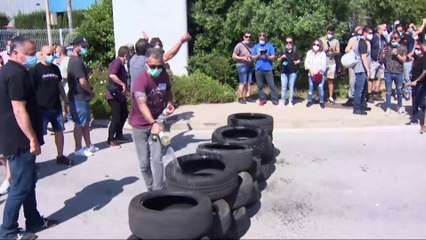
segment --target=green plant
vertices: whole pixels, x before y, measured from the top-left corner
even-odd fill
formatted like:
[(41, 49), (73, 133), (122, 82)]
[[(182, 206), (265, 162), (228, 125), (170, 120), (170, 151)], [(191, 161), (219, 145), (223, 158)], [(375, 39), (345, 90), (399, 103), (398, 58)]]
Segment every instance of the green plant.
[(232, 87), (236, 87), (238, 83), (237, 73), (235, 67), (235, 65), (230, 58), (225, 57), (222, 55), (215, 53), (206, 53), (200, 52), (190, 57), (188, 64), (188, 71), (190, 74), (198, 71), (202, 72), (216, 80), (224, 84), (227, 84)]
[[(15, 27), (18, 29), (46, 29), (46, 18), (45, 11), (37, 11), (30, 13), (25, 13), (19, 12), (17, 16), (15, 16)], [(85, 10), (76, 10), (72, 12), (74, 28), (80, 26), (84, 20), (85, 16), (84, 14)], [(57, 14), (57, 25), (53, 25), (52, 28), (55, 29), (64, 28), (68, 28), (68, 19), (66, 13), (64, 14)]]
[(108, 69), (93, 68), (89, 80), (94, 89), (95, 95), (91, 100), (90, 104), (92, 109), (92, 114), (95, 119), (102, 119), (109, 118), (111, 111), (107, 101), (105, 97), (106, 86), (108, 79)]
[(172, 86), (172, 88), (174, 103), (178, 105), (190, 104), (211, 103), (223, 103), (230, 102), (234, 101), (236, 97), (234, 89), (229, 86), (230, 85), (222, 84), (216, 80), (199, 71), (196, 71), (191, 74), (187, 76), (174, 76)]
[(4, 12), (0, 12), (0, 27), (4, 27), (5, 26), (9, 23), (10, 19)]
[(110, 61), (114, 58), (115, 54), (114, 45), (114, 32), (113, 23), (112, 0), (101, 0), (87, 9), (84, 15), (86, 20), (76, 30), (78, 36), (84, 36), (87, 40), (89, 44), (88, 54), (84, 59), (89, 62), (91, 67), (106, 67)]

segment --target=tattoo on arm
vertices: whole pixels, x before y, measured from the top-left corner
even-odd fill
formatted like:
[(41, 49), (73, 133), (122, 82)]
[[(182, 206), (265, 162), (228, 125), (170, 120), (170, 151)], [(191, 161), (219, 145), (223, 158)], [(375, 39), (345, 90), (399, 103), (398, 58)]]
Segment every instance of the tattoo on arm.
[(147, 99), (146, 93), (142, 92), (135, 92), (134, 94), (136, 99), (138, 103), (146, 103)]

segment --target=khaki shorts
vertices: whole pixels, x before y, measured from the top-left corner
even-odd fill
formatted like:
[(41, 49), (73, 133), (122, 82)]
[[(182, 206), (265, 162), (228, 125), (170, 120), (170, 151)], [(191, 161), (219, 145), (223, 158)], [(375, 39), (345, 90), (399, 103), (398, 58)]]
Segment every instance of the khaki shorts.
[(335, 79), (336, 75), (336, 64), (329, 64), (331, 65), (327, 65), (326, 74), (326, 78), (329, 79)]
[(384, 79), (384, 64), (376, 61), (370, 61), (370, 79)]

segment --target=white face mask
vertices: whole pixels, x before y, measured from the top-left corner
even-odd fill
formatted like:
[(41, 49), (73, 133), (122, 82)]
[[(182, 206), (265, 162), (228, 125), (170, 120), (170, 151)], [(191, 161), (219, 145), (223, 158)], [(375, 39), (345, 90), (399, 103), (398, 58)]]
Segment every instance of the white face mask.
[(316, 52), (320, 49), (319, 46), (313, 46), (313, 50)]
[(414, 40), (418, 40), (418, 35), (414, 35), (413, 38)]
[(415, 50), (415, 54), (418, 56), (420, 56), (422, 53), (422, 51), (420, 50)]
[(330, 40), (335, 36), (332, 34), (327, 34), (327, 38)]
[(368, 34), (367, 39), (371, 41), (373, 38), (373, 34)]
[(10, 54), (10, 46), (6, 46), (6, 50), (7, 54)]

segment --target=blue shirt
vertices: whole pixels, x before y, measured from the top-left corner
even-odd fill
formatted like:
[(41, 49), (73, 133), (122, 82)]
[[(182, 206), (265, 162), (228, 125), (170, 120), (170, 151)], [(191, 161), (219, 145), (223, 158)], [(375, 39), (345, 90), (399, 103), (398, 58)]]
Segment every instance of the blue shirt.
[[(266, 53), (268, 56), (275, 55), (275, 51), (274, 46), (270, 43), (268, 42), (264, 45), (260, 45), (259, 43), (255, 45), (252, 52), (252, 56), (256, 56), (257, 55), (262, 51), (266, 51)], [(268, 71), (273, 70), (273, 66), (272, 61), (266, 58), (261, 58), (261, 57), (257, 59), (256, 64), (256, 70), (264, 70)]]

